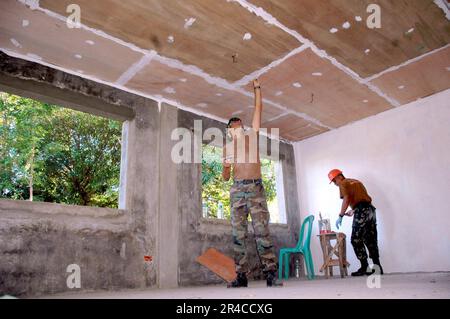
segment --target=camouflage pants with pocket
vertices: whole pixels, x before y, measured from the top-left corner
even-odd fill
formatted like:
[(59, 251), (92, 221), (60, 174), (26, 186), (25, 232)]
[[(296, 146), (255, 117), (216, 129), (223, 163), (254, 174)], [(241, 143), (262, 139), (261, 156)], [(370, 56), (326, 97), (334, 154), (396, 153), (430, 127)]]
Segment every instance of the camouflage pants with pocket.
[(361, 207), (357, 207), (355, 210), (352, 228), (351, 242), (356, 256), (359, 260), (367, 260), (368, 256), (367, 257), (366, 246), (370, 256), (373, 261), (379, 259), (379, 255), (377, 239), (377, 227), (375, 206), (370, 205), (364, 205)]
[(264, 188), (261, 181), (245, 184), (241, 182), (235, 182), (232, 186), (230, 192), (231, 218), (234, 247), (234, 258), (237, 272), (248, 272), (248, 262), (246, 246), (246, 240), (248, 236), (248, 217), (250, 213), (256, 241), (257, 253), (263, 266), (264, 272), (277, 270), (277, 260), (269, 230), (269, 220), (270, 216), (267, 205)]

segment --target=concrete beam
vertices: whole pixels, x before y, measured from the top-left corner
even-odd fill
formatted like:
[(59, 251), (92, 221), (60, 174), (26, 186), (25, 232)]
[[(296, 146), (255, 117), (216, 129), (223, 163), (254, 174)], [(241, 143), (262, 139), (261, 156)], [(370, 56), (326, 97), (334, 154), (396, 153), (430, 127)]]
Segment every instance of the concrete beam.
[(134, 118), (134, 111), (130, 104), (126, 104), (108, 97), (113, 91), (117, 91), (117, 89), (56, 70), (42, 65), (12, 57), (0, 52), (0, 90), (9, 93), (38, 100), (46, 103), (58, 105), (88, 113), (122, 121), (128, 120)]

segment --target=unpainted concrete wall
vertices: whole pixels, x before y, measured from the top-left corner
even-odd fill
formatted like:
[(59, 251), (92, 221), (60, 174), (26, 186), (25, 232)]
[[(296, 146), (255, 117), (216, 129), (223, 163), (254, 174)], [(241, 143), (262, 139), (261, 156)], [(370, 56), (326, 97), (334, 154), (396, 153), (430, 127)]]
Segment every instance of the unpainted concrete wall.
[(0, 295), (7, 294), (17, 296), (47, 294), (80, 289), (69, 289), (66, 282), (69, 275), (66, 268), (73, 263), (80, 266), (81, 290), (132, 288), (144, 287), (146, 272), (142, 257), (140, 244), (128, 227), (126, 212), (112, 209), (83, 207), (46, 203), (0, 200)]
[[(40, 203), (0, 201), (1, 234), (0, 247), (0, 267), (1, 271), (0, 292), (15, 295), (31, 295), (67, 291), (64, 279), (65, 267), (70, 264), (80, 262), (83, 289), (102, 289), (152, 287), (158, 284), (157, 249), (159, 203), (159, 168), (160, 114), (157, 102), (34, 63), (12, 58), (0, 53), (0, 90), (79, 110), (120, 120), (127, 120), (127, 145), (125, 181), (125, 211)], [(144, 255), (154, 256), (154, 262), (144, 262)]]

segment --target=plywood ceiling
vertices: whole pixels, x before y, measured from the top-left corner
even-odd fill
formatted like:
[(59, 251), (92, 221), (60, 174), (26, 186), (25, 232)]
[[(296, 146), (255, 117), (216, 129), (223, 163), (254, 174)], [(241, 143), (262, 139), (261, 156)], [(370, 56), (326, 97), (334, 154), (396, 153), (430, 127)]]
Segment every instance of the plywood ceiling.
[(371, 82), (403, 104), (416, 100), (418, 96), (423, 97), (442, 91), (449, 87), (450, 69), (450, 47), (445, 48), (425, 57), (416, 62), (406, 65), (394, 72), (389, 72), (380, 76)]
[[(76, 1), (81, 10), (81, 28), (69, 29), (66, 24), (67, 6), (74, 2), (69, 0), (51, 0), (29, 1), (1, 0), (0, 5), (0, 49), (5, 53), (59, 68), (78, 75), (110, 84), (116, 87), (166, 102), (225, 121), (232, 116), (240, 116), (248, 126), (251, 122), (253, 95), (250, 80), (258, 76), (262, 81), (264, 102), (263, 125), (268, 128), (279, 128), (282, 139), (296, 141), (310, 137), (449, 88), (450, 84), (450, 15), (443, 0), (362, 1), (358, 0), (211, 0), (130, 0)], [(377, 3), (381, 8), (381, 29), (369, 29), (366, 24), (368, 3)]]
[[(214, 112), (215, 115), (225, 118), (236, 116), (244, 118), (247, 114), (252, 112), (253, 103), (253, 98), (245, 95), (221, 88), (209, 83), (202, 78), (198, 76), (190, 74), (178, 69), (170, 67), (159, 62), (154, 59), (147, 65), (140, 70), (127, 84), (128, 87), (134, 90), (157, 96), (160, 95), (164, 98), (174, 100), (187, 106), (196, 109), (207, 112)], [(264, 109), (264, 113), (262, 119), (263, 123), (282, 114), (282, 110), (274, 107), (269, 104)]]
[[(213, 0), (182, 1), (176, 0), (113, 0), (105, 1), (77, 0), (76, 2), (82, 9), (82, 15), (83, 23), (145, 49), (152, 49), (164, 56), (178, 59), (184, 63), (196, 65), (211, 75), (218, 76), (230, 81), (235, 81), (281, 57), (300, 45), (296, 39), (278, 28), (265, 24), (263, 20), (259, 19), (236, 3)], [(66, 16), (66, 8), (74, 0), (41, 0), (40, 5), (45, 8)], [(251, 42), (243, 39), (246, 33), (252, 34)], [(238, 63), (232, 63), (234, 53)], [(173, 37), (173, 41), (168, 38)]]
[[(345, 65), (349, 67), (363, 77), (367, 77), (391, 67), (445, 45), (450, 42), (450, 25), (443, 15), (443, 11), (431, 0), (337, 0), (329, 1), (307, 0), (251, 0), (256, 5), (261, 6), (289, 28), (293, 29), (312, 41), (319, 47)], [(376, 4), (380, 6), (381, 28), (368, 29), (366, 22), (373, 11), (367, 12), (368, 4)]]
[(51, 18), (43, 12), (29, 10), (19, 2), (7, 0), (0, 2), (0, 47), (37, 59), (42, 59), (55, 65), (79, 72), (88, 75), (96, 76), (108, 82), (114, 82), (137, 60), (141, 58), (142, 54), (114, 42), (82, 29), (68, 29), (65, 22)]
[(391, 108), (388, 102), (364, 85), (355, 81), (348, 75), (331, 64), (329, 60), (317, 56), (309, 48), (290, 58), (261, 76), (261, 81), (266, 85), (265, 96), (278, 103), (285, 105), (298, 112), (303, 112), (312, 117), (331, 127), (338, 127), (365, 117), (373, 115)]

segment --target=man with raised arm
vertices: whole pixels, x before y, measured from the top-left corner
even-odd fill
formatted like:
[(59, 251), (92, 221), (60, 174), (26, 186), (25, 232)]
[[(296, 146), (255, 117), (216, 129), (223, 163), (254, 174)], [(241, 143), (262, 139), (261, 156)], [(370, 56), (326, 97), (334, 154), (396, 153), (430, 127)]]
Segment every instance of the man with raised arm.
[(255, 96), (255, 107), (253, 116), (252, 127), (249, 131), (244, 132), (243, 123), (239, 118), (230, 118), (227, 127), (227, 133), (231, 140), (224, 148), (224, 155), (222, 177), (228, 182), (232, 170), (234, 182), (230, 191), (231, 220), (234, 249), (234, 256), (237, 278), (227, 286), (232, 288), (247, 287), (248, 283), (247, 279), (248, 265), (246, 246), (246, 240), (248, 232), (248, 216), (251, 215), (257, 247), (257, 253), (261, 262), (268, 287), (283, 285), (277, 281), (277, 261), (269, 228), (269, 220), (270, 216), (267, 206), (265, 193), (261, 178), (261, 165), (259, 155), (259, 132), (261, 124), (262, 102), (260, 81), (254, 79), (253, 84)]

